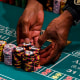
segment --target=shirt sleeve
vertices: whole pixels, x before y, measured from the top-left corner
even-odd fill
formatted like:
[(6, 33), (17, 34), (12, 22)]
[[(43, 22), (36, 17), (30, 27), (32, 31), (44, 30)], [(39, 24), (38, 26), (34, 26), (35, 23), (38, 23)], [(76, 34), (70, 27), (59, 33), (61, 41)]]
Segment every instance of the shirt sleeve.
[[(64, 6), (63, 10), (67, 10), (72, 14), (74, 21), (78, 22), (79, 20), (80, 22), (80, 5), (75, 4), (74, 2), (78, 3), (76, 2), (79, 0), (67, 0), (65, 7)], [(79, 4), (80, 4), (80, 3), (79, 2)]]

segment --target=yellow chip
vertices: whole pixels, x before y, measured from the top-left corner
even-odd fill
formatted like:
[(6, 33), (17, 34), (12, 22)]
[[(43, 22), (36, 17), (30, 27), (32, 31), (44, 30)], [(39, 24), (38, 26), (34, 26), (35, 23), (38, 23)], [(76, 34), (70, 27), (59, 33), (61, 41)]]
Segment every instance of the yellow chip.
[(3, 49), (6, 44), (6, 41), (2, 41), (1, 39), (0, 44), (0, 52), (1, 62), (3, 59), (2, 55), (3, 57)]
[[(67, 45), (69, 45), (71, 42), (72, 41), (67, 41)], [(48, 42), (52, 42), (52, 40), (47, 40)]]
[(58, 79), (58, 76), (52, 76), (53, 79)]
[(62, 76), (62, 74), (61, 73), (57, 73), (54, 75), (58, 76)]

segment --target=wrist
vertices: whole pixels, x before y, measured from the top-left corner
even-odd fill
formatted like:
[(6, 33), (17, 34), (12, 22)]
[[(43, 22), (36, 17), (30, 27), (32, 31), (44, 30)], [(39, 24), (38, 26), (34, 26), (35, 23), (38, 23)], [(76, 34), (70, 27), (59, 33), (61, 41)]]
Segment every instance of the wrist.
[(37, 10), (42, 9), (43, 9), (43, 5), (36, 0), (30, 0), (27, 5), (25, 9), (26, 11), (28, 8), (32, 8), (30, 9), (35, 8), (37, 9), (35, 10), (39, 9)]
[[(70, 28), (72, 26), (73, 22), (73, 17), (69, 11), (67, 10), (65, 10), (58, 18), (60, 21), (61, 22), (65, 23), (65, 27), (68, 28)], [(67, 25), (69, 26), (66, 26)]]
[(73, 17), (71, 13), (67, 10), (66, 10), (63, 12), (64, 13), (59, 16), (63, 19), (64, 19), (64, 18), (72, 22), (73, 21)]

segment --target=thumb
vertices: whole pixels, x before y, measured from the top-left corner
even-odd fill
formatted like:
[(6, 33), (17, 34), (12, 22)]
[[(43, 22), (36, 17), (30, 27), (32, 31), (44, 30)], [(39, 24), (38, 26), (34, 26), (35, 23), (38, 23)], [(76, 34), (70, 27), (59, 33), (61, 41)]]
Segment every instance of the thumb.
[(25, 44), (26, 43), (29, 43), (30, 41), (29, 30), (30, 24), (28, 23), (25, 24), (25, 22), (22, 26), (22, 35), (24, 39)]
[(43, 42), (47, 41), (47, 36), (45, 31), (39, 38), (38, 41), (38, 47), (40, 47), (45, 43)]

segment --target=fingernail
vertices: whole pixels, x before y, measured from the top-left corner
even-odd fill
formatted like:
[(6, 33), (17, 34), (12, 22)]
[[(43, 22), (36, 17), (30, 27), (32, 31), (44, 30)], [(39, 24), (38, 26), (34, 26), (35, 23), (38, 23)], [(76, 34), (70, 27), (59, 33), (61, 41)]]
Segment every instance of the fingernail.
[(54, 49), (56, 44), (54, 43), (52, 43), (52, 48)]
[(25, 43), (30, 43), (30, 39), (29, 38), (25, 38)]
[(36, 42), (35, 47), (40, 48), (40, 44), (39, 46), (38, 42)]

